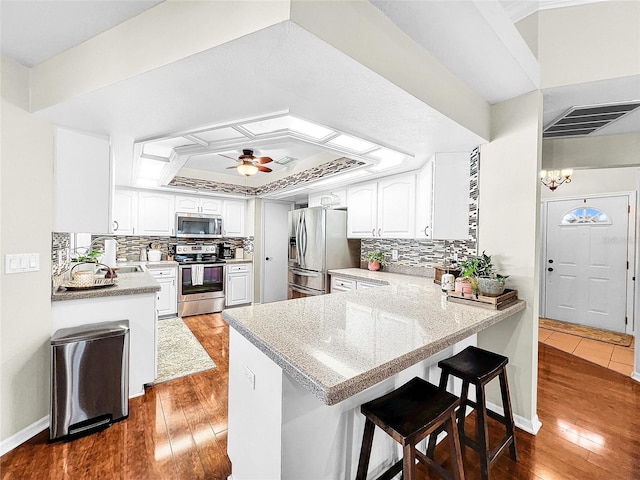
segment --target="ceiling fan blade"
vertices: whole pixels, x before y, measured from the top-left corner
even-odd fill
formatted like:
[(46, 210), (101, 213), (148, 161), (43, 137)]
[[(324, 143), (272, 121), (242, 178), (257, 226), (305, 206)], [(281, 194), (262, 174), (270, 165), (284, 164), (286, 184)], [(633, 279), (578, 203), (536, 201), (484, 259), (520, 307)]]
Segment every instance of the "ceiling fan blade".
[(255, 160), (257, 160), (259, 164), (264, 164), (272, 162), (274, 160), (270, 157), (256, 157)]
[(220, 153), (218, 153), (218, 155), (232, 160), (237, 162), (238, 160), (238, 158), (237, 157), (233, 157)]
[(226, 168), (228, 169), (236, 169), (237, 167), (237, 165), (232, 166)]
[(272, 172), (272, 169), (265, 167), (261, 165), (257, 165), (257, 167), (259, 171), (269, 173), (267, 172)]

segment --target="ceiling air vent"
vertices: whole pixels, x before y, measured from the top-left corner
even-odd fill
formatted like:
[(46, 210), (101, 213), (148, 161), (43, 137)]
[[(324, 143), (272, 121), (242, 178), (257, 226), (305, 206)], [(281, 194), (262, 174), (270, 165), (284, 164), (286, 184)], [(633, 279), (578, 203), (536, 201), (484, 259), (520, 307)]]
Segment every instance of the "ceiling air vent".
[(601, 105), (581, 106), (571, 108), (561, 116), (544, 128), (543, 134), (543, 138), (567, 137), (582, 136), (589, 135), (628, 114), (640, 106), (640, 100), (636, 100), (631, 102)]
[(298, 159), (293, 157), (287, 156), (282, 157), (282, 158), (274, 160), (276, 164), (285, 165), (292, 162), (297, 160)]

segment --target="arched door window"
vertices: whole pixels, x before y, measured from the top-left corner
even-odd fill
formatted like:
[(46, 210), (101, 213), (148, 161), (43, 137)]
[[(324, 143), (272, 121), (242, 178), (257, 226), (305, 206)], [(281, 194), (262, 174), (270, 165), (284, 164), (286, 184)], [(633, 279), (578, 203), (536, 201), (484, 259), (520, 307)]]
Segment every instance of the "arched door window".
[(564, 215), (561, 220), (560, 225), (592, 224), (605, 224), (609, 225), (612, 223), (608, 215), (604, 212), (596, 208), (586, 206), (573, 209), (566, 213)]

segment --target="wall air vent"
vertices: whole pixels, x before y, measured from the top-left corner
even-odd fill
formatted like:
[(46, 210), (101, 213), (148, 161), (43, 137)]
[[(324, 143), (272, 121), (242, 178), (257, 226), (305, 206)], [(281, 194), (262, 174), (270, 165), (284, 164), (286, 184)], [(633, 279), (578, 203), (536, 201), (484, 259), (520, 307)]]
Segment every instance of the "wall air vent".
[(572, 137), (589, 135), (630, 113), (640, 107), (640, 99), (629, 102), (599, 105), (573, 107), (558, 118), (545, 127), (543, 133), (543, 138)]

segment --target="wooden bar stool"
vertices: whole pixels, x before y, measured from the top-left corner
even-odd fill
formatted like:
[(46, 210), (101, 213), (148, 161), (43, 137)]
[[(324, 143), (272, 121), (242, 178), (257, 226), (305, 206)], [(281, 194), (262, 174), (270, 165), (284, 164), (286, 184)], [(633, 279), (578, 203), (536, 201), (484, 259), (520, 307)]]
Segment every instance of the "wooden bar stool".
[[(449, 374), (459, 378), (463, 381), (458, 412), (458, 429), (460, 442), (477, 451), (480, 455), (481, 473), (483, 480), (489, 480), (489, 468), (504, 450), (509, 447), (511, 459), (518, 462), (513, 417), (506, 373), (507, 357), (472, 346), (470, 346), (461, 352), (437, 364), (442, 370), (440, 381), (440, 388), (446, 389)], [(487, 410), (486, 403), (485, 386), (497, 376), (499, 377), (504, 414), (503, 416)], [(496, 447), (490, 450), (487, 424), (487, 415), (505, 425), (506, 431), (506, 438)], [(473, 440), (465, 434), (465, 422), (466, 404), (476, 409), (477, 425), (477, 442)], [(469, 383), (476, 386), (476, 403), (468, 399), (468, 393)], [(432, 456), (435, 448), (436, 435), (432, 435), (428, 445), (427, 454)]]
[[(385, 395), (362, 405), (360, 409), (366, 420), (357, 473), (356, 480), (366, 479), (374, 432), (376, 424), (403, 447), (403, 457), (377, 479), (391, 479), (402, 470), (404, 480), (414, 480), (416, 476), (416, 458), (437, 472), (440, 477), (446, 480), (464, 480), (461, 451), (455, 421), (455, 410), (460, 400), (455, 396), (416, 376), (404, 385)], [(448, 432), (453, 474), (449, 473), (441, 466), (416, 448), (416, 444), (440, 427)]]

